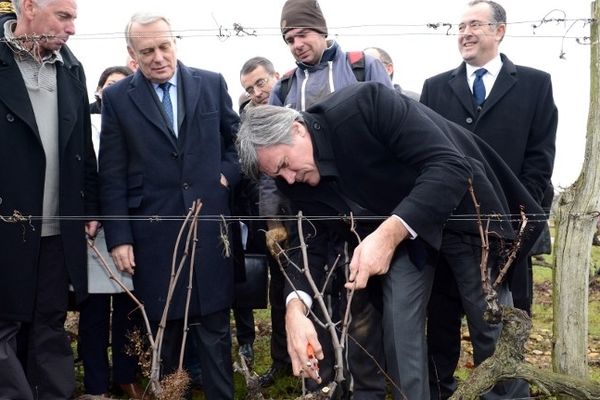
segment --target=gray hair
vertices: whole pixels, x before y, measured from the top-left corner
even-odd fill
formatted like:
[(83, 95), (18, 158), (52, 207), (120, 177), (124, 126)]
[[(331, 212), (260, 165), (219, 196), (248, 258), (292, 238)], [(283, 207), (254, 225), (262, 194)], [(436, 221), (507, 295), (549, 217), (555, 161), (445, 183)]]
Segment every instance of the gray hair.
[(144, 13), (135, 13), (130, 19), (125, 28), (125, 34), (126, 42), (128, 47), (133, 48), (131, 32), (132, 25), (135, 23), (142, 25), (148, 25), (156, 22), (161, 20), (165, 22), (169, 28), (169, 35), (173, 38), (170, 21), (164, 16), (156, 14)]
[(258, 163), (257, 149), (281, 144), (292, 145), (292, 124), (296, 121), (303, 122), (304, 120), (299, 112), (291, 108), (268, 105), (250, 108), (246, 113), (237, 135), (236, 145), (242, 170), (246, 175), (256, 180), (260, 175), (260, 169)]
[(261, 65), (268, 74), (272, 76), (276, 73), (273, 63), (268, 59), (264, 57), (257, 56), (250, 59), (246, 61), (242, 67), (240, 72), (240, 76), (248, 74), (252, 72)]
[[(20, 17), (22, 9), (22, 0), (12, 0), (13, 9), (15, 10), (15, 14), (19, 17)], [(50, 0), (37, 0), (36, 2), (38, 6), (42, 6), (50, 2)]]

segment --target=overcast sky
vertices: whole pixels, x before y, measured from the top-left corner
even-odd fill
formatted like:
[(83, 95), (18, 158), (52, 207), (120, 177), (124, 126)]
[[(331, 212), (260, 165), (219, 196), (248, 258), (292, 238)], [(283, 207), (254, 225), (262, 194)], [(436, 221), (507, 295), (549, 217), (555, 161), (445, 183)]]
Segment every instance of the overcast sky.
[[(281, 73), (294, 67), (293, 59), (278, 30), (281, 8), (285, 0), (221, 0), (217, 1), (149, 0), (78, 0), (77, 34), (69, 41), (69, 45), (84, 65), (88, 79), (89, 92), (92, 97), (99, 75), (105, 67), (124, 64), (127, 56), (123, 30), (131, 14), (142, 11), (160, 12), (169, 17), (173, 27), (181, 37), (178, 41), (178, 58), (187, 65), (219, 72), (224, 75), (235, 104), (242, 90), (239, 80), (239, 69), (248, 58), (259, 55), (270, 58)], [(574, 37), (589, 37), (589, 25), (571, 20), (591, 17), (590, 2), (581, 0), (498, 0), (506, 9), (509, 23), (507, 35), (500, 48), (514, 63), (545, 70), (552, 75), (555, 101), (559, 110), (557, 152), (553, 180), (555, 187), (566, 187), (578, 178), (583, 159), (589, 100), (589, 45), (579, 45)], [(419, 92), (425, 79), (433, 75), (457, 67), (461, 61), (457, 46), (456, 27), (467, 1), (456, 0), (402, 1), (394, 0), (320, 0), (328, 25), (330, 38), (336, 39), (345, 51), (360, 50), (368, 46), (382, 47), (392, 55), (396, 69), (394, 80), (404, 88)], [(233, 23), (241, 24), (245, 31), (256, 35), (235, 34)], [(452, 28), (440, 26), (436, 30), (427, 24), (450, 23)], [(539, 23), (544, 19), (564, 19), (568, 21)]]

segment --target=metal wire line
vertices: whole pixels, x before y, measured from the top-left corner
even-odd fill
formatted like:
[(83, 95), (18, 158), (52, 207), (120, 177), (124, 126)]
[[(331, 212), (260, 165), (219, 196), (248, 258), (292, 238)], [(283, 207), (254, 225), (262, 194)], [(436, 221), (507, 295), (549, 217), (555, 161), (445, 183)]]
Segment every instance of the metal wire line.
[[(353, 36), (359, 35), (374, 36), (400, 36), (423, 35), (427, 36), (436, 35), (460, 35), (449, 32), (459, 24), (447, 22), (432, 22), (417, 24), (367, 24), (332, 26), (328, 28), (334, 35)], [(231, 28), (226, 28), (221, 25), (208, 28), (196, 28), (174, 29), (170, 33), (180, 39), (188, 37), (210, 37), (235, 36), (239, 37), (252, 36), (281, 36), (280, 27), (270, 26), (244, 26), (238, 23), (233, 23)], [(506, 35), (507, 37), (528, 38), (553, 38), (586, 40), (583, 36), (549, 35), (538, 35), (535, 30), (541, 30), (542, 26), (552, 23), (559, 24), (571, 23), (572, 25), (581, 22), (584, 26), (598, 22), (590, 18), (545, 18), (540, 19), (511, 22), (507, 22), (506, 25), (530, 25), (534, 32), (529, 35)], [(126, 38), (123, 31), (117, 32), (104, 32), (82, 33), (73, 36), (71, 40), (88, 40), (119, 39)], [(403, 28), (424, 28), (436, 30), (440, 27), (440, 32), (388, 32), (370, 33), (364, 32), (346, 33), (342, 30), (362, 30), (376, 28), (388, 29)], [(53, 37), (50, 35), (41, 35), (40, 40)], [(27, 37), (22, 40), (31, 40), (31, 37)], [(263, 33), (257, 33), (259, 29)], [(343, 32), (335, 32), (339, 29)], [(5, 42), (4, 37), (0, 41)]]
[[(104, 221), (142, 221), (146, 220), (150, 222), (169, 221), (184, 221), (185, 215), (95, 215), (41, 216), (25, 215), (18, 213), (11, 215), (0, 215), (0, 221), (12, 223), (22, 221), (32, 221), (43, 220), (47, 221), (64, 220), (76, 220), (87, 221), (91, 220)], [(214, 222), (257, 221), (267, 221), (271, 220), (290, 221), (295, 221), (299, 218), (295, 215), (274, 215), (264, 216), (242, 215), (225, 216), (223, 215), (200, 215), (197, 220)], [(390, 217), (389, 215), (371, 216), (341, 215), (317, 216), (303, 215), (303, 219), (311, 221), (330, 221), (341, 220), (343, 221), (353, 219), (359, 221), (382, 221)], [(520, 222), (521, 218), (520, 214), (508, 214), (504, 215), (496, 214), (485, 214), (480, 217), (486, 220), (514, 222)], [(451, 221), (478, 221), (477, 214), (463, 214), (461, 215), (452, 215), (446, 220)], [(548, 214), (544, 213), (542, 214), (531, 214), (527, 215), (528, 221), (548, 221)], [(597, 217), (599, 213), (598, 211), (588, 213), (575, 215), (582, 217), (588, 216), (592, 218)]]

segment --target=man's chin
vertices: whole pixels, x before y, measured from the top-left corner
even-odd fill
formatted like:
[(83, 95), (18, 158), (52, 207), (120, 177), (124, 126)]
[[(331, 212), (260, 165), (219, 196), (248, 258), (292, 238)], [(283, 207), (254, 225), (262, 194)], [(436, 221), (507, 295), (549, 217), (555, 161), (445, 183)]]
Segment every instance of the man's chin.
[(48, 52), (60, 51), (62, 47), (66, 44), (66, 41), (60, 40), (53, 40), (42, 44), (43, 51), (44, 50)]

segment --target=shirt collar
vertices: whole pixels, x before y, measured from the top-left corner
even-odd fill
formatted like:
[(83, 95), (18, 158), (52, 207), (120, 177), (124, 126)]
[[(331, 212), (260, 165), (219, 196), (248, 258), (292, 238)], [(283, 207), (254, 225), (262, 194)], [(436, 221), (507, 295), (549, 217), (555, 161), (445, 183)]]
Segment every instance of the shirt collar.
[[(21, 41), (17, 40), (14, 34), (14, 30), (16, 27), (17, 22), (14, 18), (5, 22), (4, 27), (4, 34), (11, 48), (15, 49), (15, 55), (23, 59), (29, 57), (37, 61), (31, 54), (31, 52), (22, 46)], [(59, 62), (64, 64), (63, 59), (59, 51), (52, 51), (51, 53), (43, 57), (41, 61), (43, 63), (52, 63)]]
[(473, 66), (467, 63), (466, 64), (466, 71), (467, 77), (472, 76), (475, 72), (477, 70), (484, 67), (487, 71), (487, 73), (494, 77), (497, 77), (502, 67), (502, 61), (499, 53), (494, 58), (484, 65), (480, 67)]
[[(167, 81), (174, 87), (177, 87), (177, 77), (178, 67), (177, 69), (176, 67), (175, 72), (171, 78)], [(152, 82), (152, 84), (155, 90), (158, 90), (160, 84)]]

